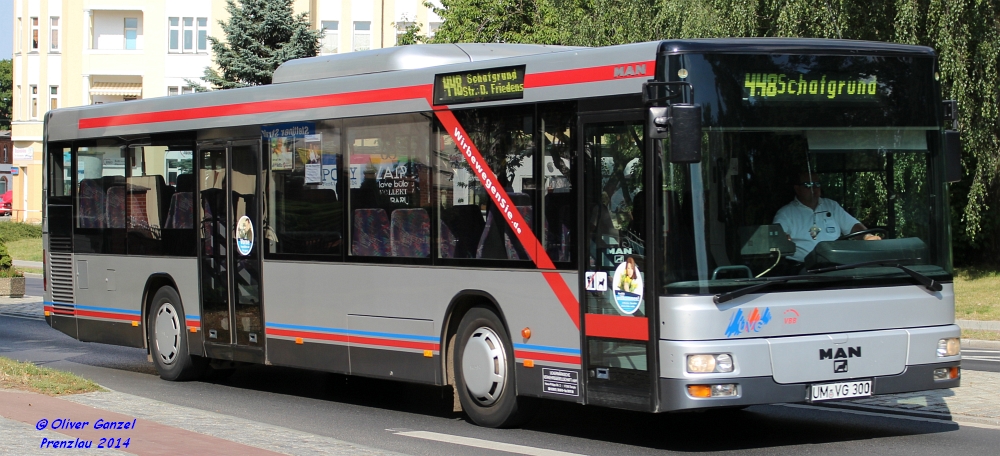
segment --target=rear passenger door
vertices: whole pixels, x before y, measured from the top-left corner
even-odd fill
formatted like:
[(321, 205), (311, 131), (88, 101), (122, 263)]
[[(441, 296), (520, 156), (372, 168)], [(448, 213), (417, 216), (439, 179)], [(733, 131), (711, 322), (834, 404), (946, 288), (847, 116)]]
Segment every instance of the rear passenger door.
[(258, 140), (213, 144), (202, 144), (199, 148), (199, 206), (197, 210), (199, 225), (199, 264), (202, 286), (202, 323), (204, 327), (206, 353), (213, 358), (262, 363), (264, 359), (264, 336), (260, 278), (261, 266), (260, 243), (260, 196), (258, 192), (261, 170)]

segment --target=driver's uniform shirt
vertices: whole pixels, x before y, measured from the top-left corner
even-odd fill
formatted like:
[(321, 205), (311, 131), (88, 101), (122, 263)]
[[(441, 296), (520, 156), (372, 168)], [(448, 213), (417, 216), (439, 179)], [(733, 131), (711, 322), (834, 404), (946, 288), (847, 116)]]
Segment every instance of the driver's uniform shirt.
[(796, 253), (789, 258), (801, 262), (814, 249), (819, 242), (836, 240), (842, 235), (849, 234), (851, 229), (860, 222), (844, 210), (837, 202), (820, 197), (815, 210), (803, 204), (796, 198), (777, 211), (772, 223), (780, 224), (785, 233), (789, 234), (796, 247)]

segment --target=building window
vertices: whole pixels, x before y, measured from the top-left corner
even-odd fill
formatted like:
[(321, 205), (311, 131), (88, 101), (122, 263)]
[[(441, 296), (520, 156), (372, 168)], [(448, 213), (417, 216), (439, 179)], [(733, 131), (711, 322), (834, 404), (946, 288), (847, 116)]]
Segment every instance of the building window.
[(50, 86), (50, 91), (49, 98), (50, 104), (49, 109), (52, 110), (58, 109), (59, 105), (59, 101), (58, 86)]
[(194, 22), (193, 18), (189, 17), (185, 17), (183, 20), (184, 29), (183, 32), (183, 52), (193, 52), (194, 48), (193, 42), (194, 40)]
[(396, 24), (396, 40), (395, 43), (399, 46), (401, 37), (406, 33), (408, 27), (416, 26), (416, 22), (404, 21), (398, 21)]
[(50, 51), (59, 51), (59, 33), (60, 27), (59, 23), (60, 17), (50, 17)]
[(431, 22), (430, 21), (429, 26), (428, 36), (433, 36), (440, 27), (442, 24), (442, 22)]
[(39, 49), (39, 17), (31, 17), (31, 50), (36, 51)]
[(168, 93), (167, 91), (168, 96), (172, 96), (182, 94), (187, 94), (196, 92), (194, 88), (189, 86), (168, 86)]
[(339, 21), (322, 21), (323, 35), (320, 52), (325, 54), (338, 53), (339, 35)]
[(38, 115), (38, 89), (36, 85), (30, 85), (30, 119), (37, 119)]
[(208, 20), (204, 17), (170, 17), (168, 20), (168, 51), (172, 53), (182, 53), (207, 52), (208, 36)]
[(22, 37), (23, 29), (22, 18), (18, 17), (16, 24), (16, 30), (14, 46), (14, 53), (18, 54), (23, 51), (21, 49)]
[(197, 23), (198, 29), (197, 31), (198, 43), (197, 47), (199, 52), (203, 52), (207, 51), (207, 35), (208, 27), (207, 18), (197, 18)]
[(354, 24), (353, 51), (360, 51), (369, 50), (371, 47), (371, 21), (355, 21)]
[(138, 20), (137, 18), (125, 18), (124, 20), (125, 50), (137, 50), (137, 42)]
[(168, 44), (169, 48), (169, 52), (180, 52), (180, 19), (177, 17), (170, 17), (168, 21), (169, 35)]
[(168, 87), (167, 91), (167, 95), (170, 96), (175, 96), (179, 94), (179, 88), (177, 87)]

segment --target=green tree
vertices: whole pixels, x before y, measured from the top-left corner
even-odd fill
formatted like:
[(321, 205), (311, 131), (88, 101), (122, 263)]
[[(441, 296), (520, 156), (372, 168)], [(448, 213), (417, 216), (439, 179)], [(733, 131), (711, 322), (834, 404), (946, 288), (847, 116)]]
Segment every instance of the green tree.
[(517, 42), (588, 46), (602, 46), (663, 39), (715, 37), (808, 37), (884, 41), (930, 46), (938, 52), (943, 98), (959, 100), (965, 179), (951, 187), (956, 258), (996, 262), (1000, 255), (1000, 98), (1000, 74), (1000, 3), (996, 0), (546, 0), (503, 0), (495, 3), (482, 0), (448, 0), (436, 11), (445, 21), (435, 38), (435, 42)]
[(0, 129), (10, 129), (10, 125), (12, 117), (13, 94), (12, 93), (12, 62), (9, 58), (5, 60), (0, 60)]
[[(289, 60), (317, 55), (322, 31), (311, 29), (306, 12), (295, 16), (292, 7), (293, 0), (227, 0), (228, 21), (219, 21), (225, 35), (225, 41), (209, 36), (215, 63), (218, 68), (206, 67), (203, 79), (215, 89), (225, 89), (270, 84), (274, 70), (281, 64)], [(191, 80), (188, 84), (197, 84)]]

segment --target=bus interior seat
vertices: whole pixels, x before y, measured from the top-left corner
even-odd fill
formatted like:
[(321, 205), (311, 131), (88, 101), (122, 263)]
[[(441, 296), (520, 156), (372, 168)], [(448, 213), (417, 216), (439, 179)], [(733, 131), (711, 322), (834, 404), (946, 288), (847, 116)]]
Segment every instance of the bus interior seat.
[(103, 228), (105, 225), (105, 193), (99, 179), (84, 179), (80, 181), (79, 194), (79, 219), (78, 226), (81, 228)]
[(430, 221), (427, 211), (421, 207), (413, 209), (397, 209), (392, 212), (390, 226), (391, 255), (395, 257), (427, 257), (430, 253)]
[[(507, 253), (509, 259), (530, 259), (530, 257), (526, 254), (524, 246), (518, 241), (516, 236), (513, 232), (513, 230), (505, 230), (504, 240)], [(517, 206), (518, 210), (524, 219), (529, 228), (532, 226), (533, 212), (533, 206)]]
[(126, 194), (124, 186), (113, 186), (107, 190), (106, 203), (106, 213), (107, 227), (114, 229), (122, 229), (126, 227), (126, 205), (125, 196)]
[[(488, 205), (486, 222), (476, 250), (476, 258), (483, 258), (506, 259), (510, 258), (508, 250), (506, 246), (507, 242), (506, 236), (501, 235), (511, 233), (509, 226), (501, 215), (495, 204), (491, 201)], [(523, 193), (512, 193), (508, 195), (510, 200), (517, 207), (531, 205), (531, 200), (529, 196)]]
[(440, 256), (442, 258), (454, 258), (458, 241), (453, 234), (446, 223), (440, 223), (440, 238), (439, 242)]
[(575, 195), (568, 192), (549, 193), (545, 197), (545, 214), (546, 250), (553, 261), (570, 261), (573, 247), (571, 238), (572, 232), (571, 227), (576, 223), (575, 210), (576, 206)]
[(177, 192), (172, 195), (167, 217), (164, 226), (165, 229), (189, 229), (193, 228), (193, 192)]
[(352, 238), (352, 251), (353, 255), (370, 256), (389, 256), (389, 221), (385, 210), (380, 208), (354, 209), (354, 216)]
[[(450, 253), (452, 258), (475, 258), (480, 238), (485, 228), (485, 223), (479, 205), (458, 205), (442, 211), (442, 227), (446, 226), (453, 237), (454, 250)], [(442, 228), (442, 237), (444, 232)]]

